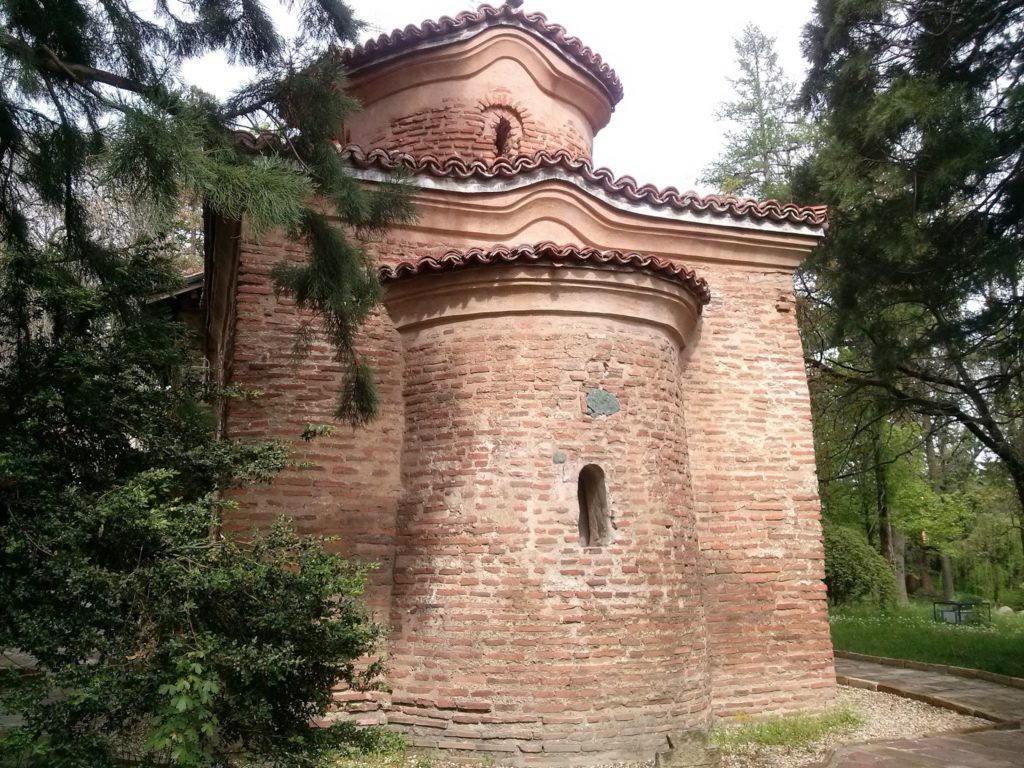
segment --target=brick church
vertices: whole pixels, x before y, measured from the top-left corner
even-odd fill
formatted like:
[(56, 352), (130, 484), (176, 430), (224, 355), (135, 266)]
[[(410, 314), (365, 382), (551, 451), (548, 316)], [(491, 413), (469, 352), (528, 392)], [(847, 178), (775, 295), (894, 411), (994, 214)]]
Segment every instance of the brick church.
[(334, 434), (307, 444), (296, 440), (306, 423), (330, 422), (342, 374), (328, 347), (318, 347), (296, 368), (289, 355), (303, 313), (273, 292), (269, 272), (282, 258), (302, 258), (302, 244), (277, 237), (250, 238), (245, 222), (210, 222), (201, 321), (209, 362), (219, 379), (264, 393), (253, 401), (234, 401), (223, 415), (223, 430), (230, 438), (293, 440), (298, 458), (313, 465), (241, 494), (236, 526), (247, 529), (287, 514), (306, 532), (340, 536), (346, 553), (377, 564), (368, 598), (388, 628), (388, 692), (339, 694), (339, 701), (363, 720), (402, 728), (414, 745), (492, 756), (507, 763), (572, 765), (654, 755), (677, 733), (704, 727), (714, 718), (821, 707), (834, 693), (809, 401), (794, 308), (792, 273), (825, 232), (824, 209), (661, 190), (591, 165), (592, 142), (623, 95), (617, 75), (596, 53), (541, 15), (508, 3), (406, 28), (344, 52), (352, 92), (364, 105), (339, 136), (339, 150), (364, 184), (376, 184), (405, 168), (419, 216), (372, 245), (385, 289), (384, 307), (363, 332), (362, 346), (381, 387), (381, 415), (366, 428), (339, 425)]

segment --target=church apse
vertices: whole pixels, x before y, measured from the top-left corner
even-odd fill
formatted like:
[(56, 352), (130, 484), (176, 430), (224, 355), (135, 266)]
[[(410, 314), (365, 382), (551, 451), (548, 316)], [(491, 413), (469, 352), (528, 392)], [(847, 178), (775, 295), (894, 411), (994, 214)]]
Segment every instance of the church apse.
[[(385, 299), (360, 341), (381, 387), (381, 415), (365, 428), (344, 427), (298, 451), (314, 468), (286, 474), (271, 488), (244, 491), (235, 523), (240, 529), (288, 513), (307, 531), (339, 537), (345, 553), (377, 564), (368, 600), (389, 630), (387, 691), (338, 693), (339, 713), (403, 730), (415, 745), (515, 764), (579, 765), (653, 756), (678, 733), (705, 728), (715, 717), (783, 712), (823, 706), (834, 694), (808, 395), (794, 313), (792, 274), (828, 225), (824, 209), (657, 189), (592, 166), (592, 142), (622, 97), (622, 85), (601, 57), (541, 15), (507, 3), (407, 28), (342, 54), (351, 73), (349, 87), (365, 108), (340, 131), (339, 152), (357, 179), (378, 185), (398, 169), (407, 177), (420, 216), (374, 243)], [(271, 291), (269, 270), (280, 258), (302, 259), (302, 245), (280, 237), (254, 242), (242, 229), (228, 379), (266, 394), (229, 412), (225, 431), (238, 438), (295, 438), (307, 422), (329, 421), (342, 373), (323, 344), (295, 371), (286, 347), (304, 319), (287, 298)]]

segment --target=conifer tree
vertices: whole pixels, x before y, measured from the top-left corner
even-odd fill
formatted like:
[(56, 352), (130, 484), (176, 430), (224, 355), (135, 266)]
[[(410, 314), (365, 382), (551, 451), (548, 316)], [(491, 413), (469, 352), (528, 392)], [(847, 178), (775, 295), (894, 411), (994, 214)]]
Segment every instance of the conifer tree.
[[(349, 370), (338, 412), (358, 422), (374, 411), (373, 380), (354, 354), (355, 333), (380, 291), (359, 237), (408, 214), (404, 193), (397, 185), (369, 191), (348, 177), (331, 141), (353, 104), (342, 92), (343, 74), (330, 46), (352, 40), (359, 29), (347, 6), (335, 0), (300, 0), (290, 7), (299, 16), (299, 38), (285, 41), (258, 0), (204, 0), (140, 7), (120, 1), (0, 0), (0, 654), (0, 713), (20, 718), (20, 726), (0, 731), (1, 759), (32, 766), (184, 765), (314, 765), (341, 744), (370, 739), (346, 726), (315, 728), (338, 681), (359, 682), (354, 660), (372, 651), (379, 632), (360, 602), (364, 572), (280, 523), (247, 541), (216, 536), (226, 488), (269, 479), (289, 460), (283, 447), (274, 444), (246, 445), (217, 441), (211, 404), (221, 396), (202, 378), (185, 329), (154, 309), (151, 299), (182, 284), (167, 241), (183, 199), (202, 201), (212, 215), (244, 220), (255, 234), (278, 228), (309, 243), (309, 262), (279, 269), (279, 285), (316, 314)], [(252, 81), (223, 103), (180, 83), (179, 67), (186, 58), (217, 50), (256, 72)], [(97, 209), (127, 211), (146, 225), (130, 233), (97, 222)], [(240, 140), (240, 134), (255, 125), (264, 131), (258, 142)]]
[[(801, 182), (802, 195), (830, 204), (829, 237), (813, 259), (815, 297), (832, 308), (809, 356), (811, 364), (853, 393), (869, 389), (893, 410), (930, 416), (936, 426), (956, 421), (1003, 463), (1024, 505), (1024, 289), (1024, 110), (1024, 45), (1024, 7), (1004, 0), (886, 0), (882, 2), (818, 0), (814, 21), (805, 30), (805, 49), (812, 67), (802, 93), (823, 127), (822, 147)], [(855, 364), (840, 359), (836, 350), (858, 349)]]
[(721, 155), (706, 170), (701, 182), (712, 185), (724, 194), (752, 196), (761, 199), (791, 200), (790, 183), (795, 164), (804, 156), (811, 136), (808, 125), (795, 105), (796, 87), (785, 75), (778, 63), (774, 40), (753, 25), (748, 25), (734, 42), (739, 77), (729, 80), (735, 92), (734, 98), (722, 105), (717, 117), (734, 127), (725, 133), (725, 147)]

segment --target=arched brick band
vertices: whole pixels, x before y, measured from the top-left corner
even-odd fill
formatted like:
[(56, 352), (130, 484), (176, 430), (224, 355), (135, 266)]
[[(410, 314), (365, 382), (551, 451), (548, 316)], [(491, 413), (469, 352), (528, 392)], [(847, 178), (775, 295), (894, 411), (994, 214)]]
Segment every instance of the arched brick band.
[(380, 267), (379, 276), (382, 281), (391, 281), (420, 274), (442, 272), (495, 264), (538, 263), (557, 267), (571, 265), (621, 267), (643, 271), (683, 284), (696, 296), (702, 306), (710, 302), (710, 290), (706, 281), (684, 266), (668, 262), (653, 256), (569, 245), (559, 246), (549, 241), (533, 245), (522, 245), (514, 247), (498, 246), (488, 249), (472, 248), (465, 251), (451, 250), (439, 258), (426, 258)]
[(478, 10), (459, 13), (454, 18), (445, 16), (435, 21), (427, 19), (418, 26), (411, 25), (340, 52), (342, 62), (352, 71), (413, 51), (423, 45), (437, 42), (449, 37), (458, 39), (476, 28), (503, 26), (514, 26), (535, 34), (559, 49), (600, 84), (613, 105), (618, 103), (623, 95), (622, 85), (616, 73), (599, 55), (559, 25), (550, 23), (542, 13), (528, 13), (509, 4), (498, 7), (483, 5)]

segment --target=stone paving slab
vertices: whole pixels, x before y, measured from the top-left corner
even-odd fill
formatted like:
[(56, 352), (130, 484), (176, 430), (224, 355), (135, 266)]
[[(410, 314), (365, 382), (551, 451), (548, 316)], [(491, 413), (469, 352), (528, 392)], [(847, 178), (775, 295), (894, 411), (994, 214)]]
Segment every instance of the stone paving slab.
[[(980, 715), (992, 720), (1020, 722), (1024, 720), (1024, 689), (1014, 688), (985, 680), (965, 678), (944, 673), (896, 667), (859, 660), (836, 658), (835, 663), (837, 675), (877, 683), (881, 691), (886, 686), (917, 698), (921, 700), (937, 699), (976, 711)], [(1024, 767), (1023, 755), (1019, 766)]]
[(969, 734), (957, 734), (913, 740), (903, 740), (848, 746), (839, 750), (827, 764), (827, 768), (1021, 768), (1024, 764), (1024, 731), (1018, 730), (1006, 731), (992, 730)]
[[(1024, 690), (985, 680), (961, 677), (942, 672), (896, 667), (862, 660), (836, 657), (835, 664), (837, 675), (852, 684), (895, 693), (960, 711), (969, 711), (1000, 724), (1002, 729), (968, 733), (939, 735), (917, 739), (908, 739), (847, 746), (837, 751), (827, 764), (827, 768), (1024, 768), (1024, 731), (1019, 729), (1024, 717)], [(1011, 730), (1005, 729), (1007, 725), (1016, 726)]]

